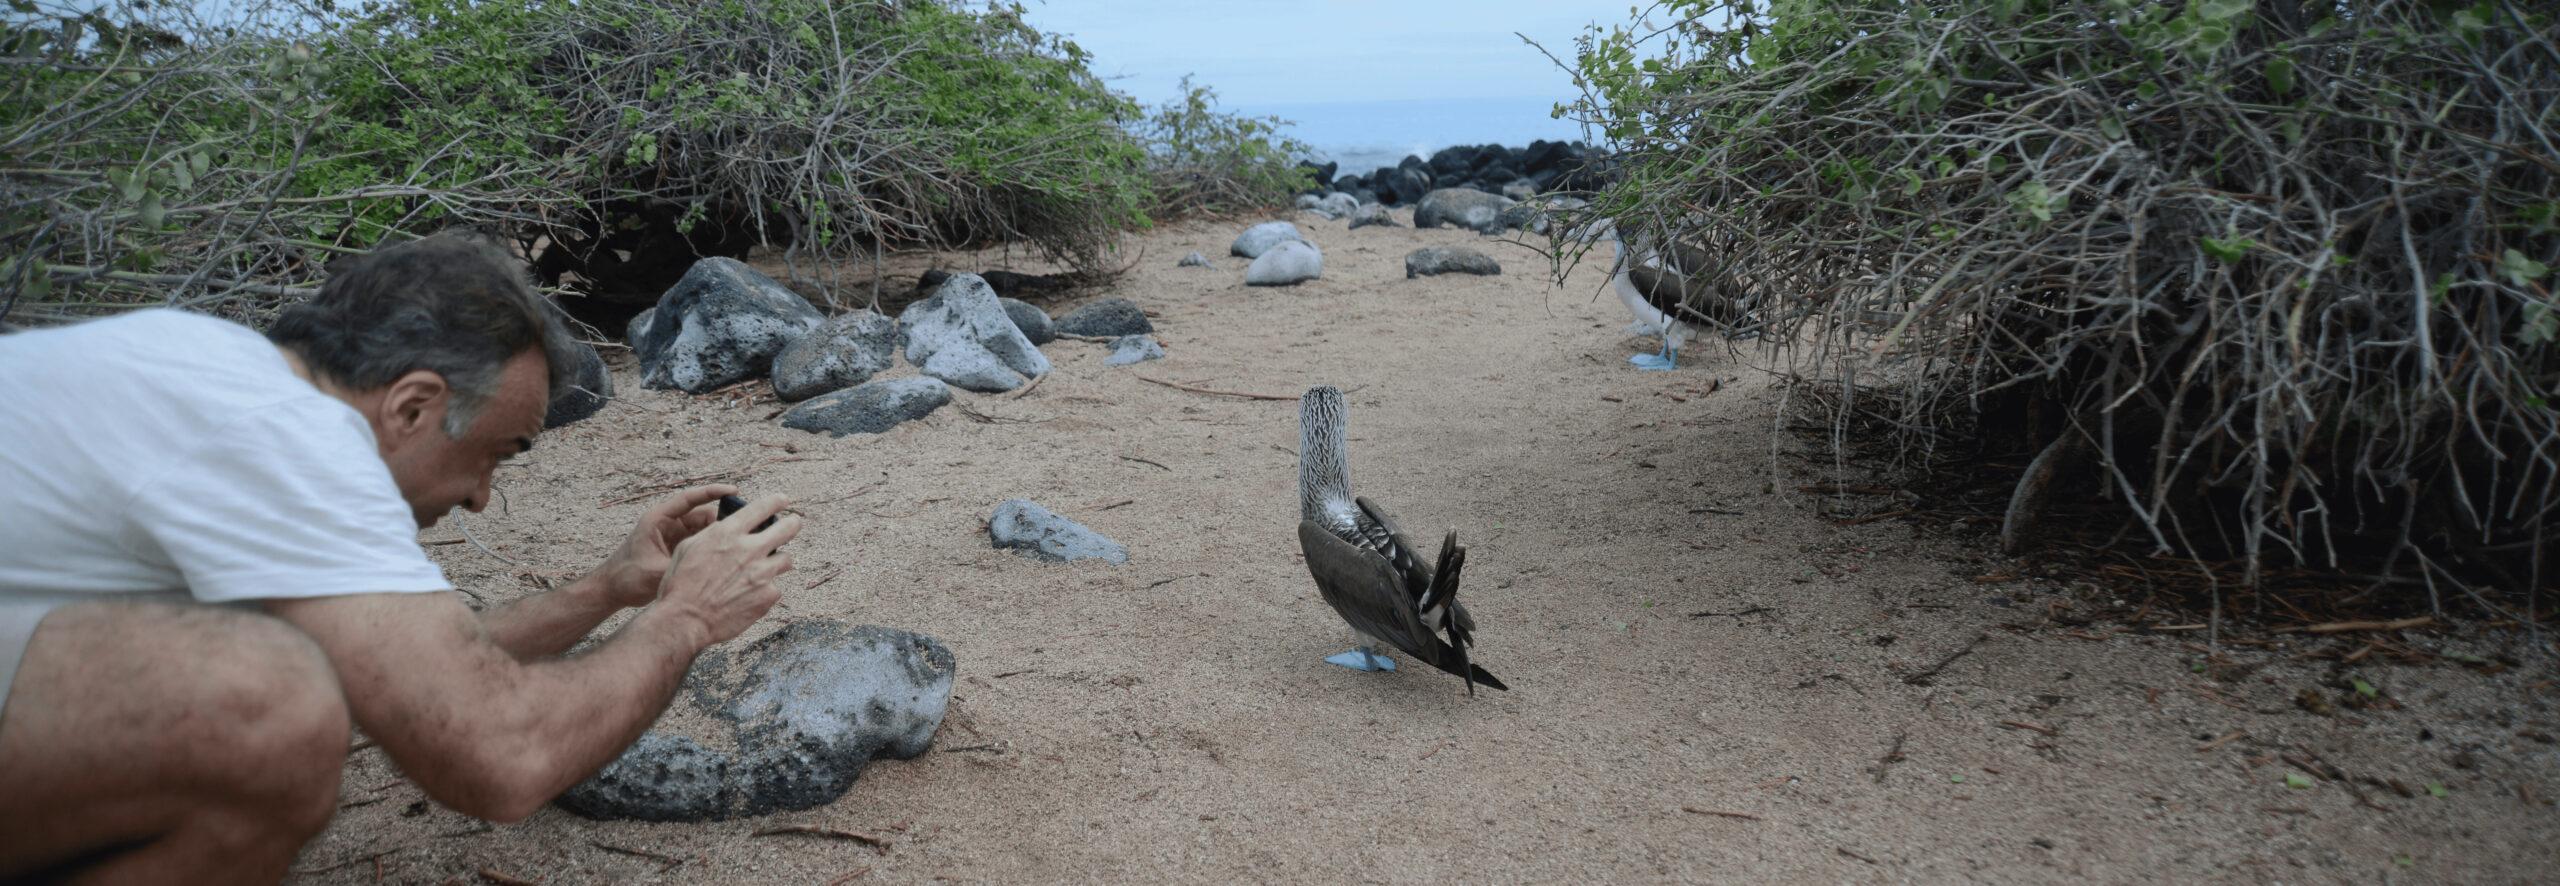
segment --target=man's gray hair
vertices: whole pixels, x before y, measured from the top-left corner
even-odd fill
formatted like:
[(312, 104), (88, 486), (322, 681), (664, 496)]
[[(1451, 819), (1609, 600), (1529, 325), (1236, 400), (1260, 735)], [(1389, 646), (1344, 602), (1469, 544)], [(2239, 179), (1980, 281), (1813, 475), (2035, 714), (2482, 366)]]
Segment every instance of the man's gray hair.
[(317, 373), (332, 382), (358, 391), (379, 388), (416, 369), (438, 373), (454, 393), (442, 429), (449, 437), (460, 438), (496, 392), (504, 363), (527, 350), (539, 348), (548, 362), (549, 396), (567, 392), (582, 358), (556, 308), (535, 290), (522, 263), (479, 234), (456, 230), (381, 249), (339, 263), (314, 299), (285, 310), (267, 332), (270, 340), (295, 352)]

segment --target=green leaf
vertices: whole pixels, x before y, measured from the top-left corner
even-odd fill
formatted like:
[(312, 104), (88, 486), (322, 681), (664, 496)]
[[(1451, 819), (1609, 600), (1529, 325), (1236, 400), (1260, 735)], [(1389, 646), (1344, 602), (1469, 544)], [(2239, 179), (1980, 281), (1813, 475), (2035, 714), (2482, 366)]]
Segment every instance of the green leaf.
[(2354, 691), (2367, 698), (2379, 698), (2379, 693), (2375, 686), (2360, 678), (2352, 680)]
[(155, 230), (161, 227), (167, 215), (161, 194), (152, 191), (143, 197), (138, 213), (138, 219), (144, 227)]
[(210, 157), (206, 152), (199, 150), (190, 154), (187, 159), (188, 168), (194, 176), (201, 178), (209, 172), (210, 166)]
[(2146, 81), (2138, 85), (2136, 89), (2137, 95), (2142, 99), (2147, 101), (2157, 99), (2161, 92), (2161, 88), (2156, 82)]
[(2517, 334), (2521, 343), (2531, 345), (2547, 344), (2560, 339), (2560, 311), (2555, 311), (2548, 304), (2534, 304), (2528, 308), (2525, 328)]
[(2254, 246), (2254, 240), (2235, 237), (2227, 239), (2208, 237), (2199, 237), (2199, 245), (2208, 255), (2224, 263), (2235, 263), (2243, 259)]
[(2123, 140), (2126, 136), (2126, 130), (2122, 122), (2112, 117), (2100, 118), (2097, 125), (2101, 133), (2111, 140)]
[(1966, 776), (1960, 774), (1950, 775), (1950, 782), (1956, 784), (1961, 784), (1966, 782)]
[(2440, 799), (2447, 798), (2449, 794), (2449, 790), (2441, 783), (2429, 783), (2427, 786), (2428, 793), (2433, 797)]
[(2525, 256), (2520, 251), (2511, 248), (2504, 251), (2499, 262), (2499, 270), (2510, 282), (2519, 287), (2524, 287), (2545, 277), (2549, 272), (2549, 266)]
[(2285, 777), (2285, 784), (2291, 789), (2308, 789), (2314, 786), (2313, 780), (2301, 774), (2288, 772)]
[(2285, 56), (2278, 55), (2270, 58), (2264, 67), (2264, 75), (2271, 91), (2280, 96), (2290, 94), (2295, 86), (2294, 73), (2294, 63)]

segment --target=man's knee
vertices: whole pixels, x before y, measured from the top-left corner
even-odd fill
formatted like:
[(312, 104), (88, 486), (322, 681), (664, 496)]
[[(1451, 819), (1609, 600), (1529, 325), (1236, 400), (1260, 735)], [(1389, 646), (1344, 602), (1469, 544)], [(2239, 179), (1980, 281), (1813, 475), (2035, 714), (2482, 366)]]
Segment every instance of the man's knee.
[(335, 673), (320, 648), (297, 629), (265, 615), (226, 612), (226, 653), (215, 657), (220, 663), (206, 670), (200, 712), (212, 734), (203, 736), (206, 749), (241, 769), (238, 783), (253, 801), (288, 814), (295, 826), (317, 832), (335, 810), (339, 780), (350, 740), (350, 716)]

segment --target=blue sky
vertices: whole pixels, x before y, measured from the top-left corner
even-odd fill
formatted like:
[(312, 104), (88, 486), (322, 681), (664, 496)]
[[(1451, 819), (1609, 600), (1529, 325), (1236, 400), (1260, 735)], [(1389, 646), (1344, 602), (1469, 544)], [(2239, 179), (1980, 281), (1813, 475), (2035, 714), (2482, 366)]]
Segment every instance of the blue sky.
[(1530, 98), (1559, 101), (1574, 95), (1570, 76), (1514, 34), (1527, 34), (1570, 63), (1574, 39), (1588, 23), (1616, 24), (1631, 20), (1629, 0), (1301, 0), (1297, 2), (1134, 0), (1025, 0), (1027, 21), (1043, 30), (1065, 34), (1094, 56), (1093, 67), (1120, 91), (1152, 104), (1173, 98), (1184, 73), (1217, 90), (1222, 105), (1261, 109), (1296, 103), (1383, 100)]

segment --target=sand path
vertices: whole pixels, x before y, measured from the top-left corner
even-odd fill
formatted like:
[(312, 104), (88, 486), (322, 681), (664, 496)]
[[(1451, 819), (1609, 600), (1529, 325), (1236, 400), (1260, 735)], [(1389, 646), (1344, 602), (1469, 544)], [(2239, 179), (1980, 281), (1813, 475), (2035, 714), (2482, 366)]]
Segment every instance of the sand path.
[[(430, 547), (458, 582), (495, 601), (591, 565), (642, 506), (598, 504), (657, 481), (744, 468), (750, 493), (790, 493), (810, 521), (783, 604), (756, 633), (793, 618), (836, 618), (926, 631), (956, 650), (962, 675), (934, 754), (874, 765), (839, 803), (766, 821), (681, 825), (589, 822), (555, 810), (495, 829), (431, 805), (374, 750), (350, 762), (343, 814), (300, 861), (306, 882), (440, 882), (485, 870), (546, 882), (824, 882), (866, 870), (861, 882), (1256, 881), (2418, 881), (2515, 882), (2550, 876), (2560, 858), (2560, 753), (2550, 672), (2363, 667), (2400, 708), (2319, 717), (2292, 704), (2329, 671), (2271, 650), (2245, 675), (2196, 673), (2183, 636), (2069, 635), (2038, 622), (2047, 585), (1972, 580), (1999, 567), (1936, 529), (1893, 519), (1845, 528), (1820, 518), (1772, 443), (1776, 393), (1764, 375), (1702, 350), (1677, 373), (1631, 372), (1623, 312), (1588, 268), (1562, 290), (1546, 284), (1540, 257), (1460, 231), (1345, 227), (1303, 219), (1328, 256), (1326, 279), (1286, 290), (1247, 289), (1225, 245), (1241, 224), (1180, 225), (1144, 236), (1138, 267), (1110, 291), (1152, 311), (1168, 360), (1106, 368), (1101, 344), (1053, 343), (1057, 372), (1025, 398), (975, 395), (886, 435), (834, 440), (779, 428), (770, 402), (641, 391), (627, 359), (616, 364), (622, 403), (546, 438), (473, 531), (521, 567), (456, 544)], [(1346, 635), (1315, 595), (1294, 541), (1295, 403), (1202, 396), (1139, 379), (1290, 396), (1323, 382), (1349, 391), (1354, 488), (1388, 503), (1419, 533), (1454, 525), (1472, 545), (1464, 593), (1482, 624), (1476, 658), (1515, 688), (1467, 698), (1457, 680), (1422, 668), (1371, 676), (1322, 664)], [(1003, 498), (1036, 500), (1130, 546), (1128, 566), (1042, 565), (988, 547), (981, 522)], [(1403, 280), (1403, 254), (1433, 244), (1476, 244), (1504, 261), (1503, 277)], [(885, 836), (887, 851), (820, 837), (749, 835), (779, 821)], [(1215, 270), (1173, 266), (1192, 249), (1218, 258)], [(1931, 680), (1907, 679), (1970, 646)]]

